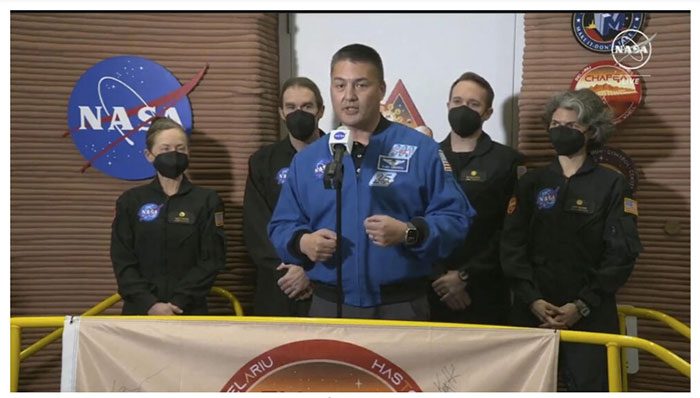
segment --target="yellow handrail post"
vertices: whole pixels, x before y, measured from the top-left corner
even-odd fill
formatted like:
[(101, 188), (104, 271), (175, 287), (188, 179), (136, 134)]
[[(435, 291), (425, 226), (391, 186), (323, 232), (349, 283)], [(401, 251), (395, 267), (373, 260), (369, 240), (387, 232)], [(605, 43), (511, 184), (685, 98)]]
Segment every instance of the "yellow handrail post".
[(10, 374), (10, 392), (17, 392), (19, 383), (20, 352), (21, 340), (21, 327), (17, 325), (11, 324), (10, 337), (11, 342), (10, 359)]
[[(621, 362), (622, 392), (628, 392), (628, 373), (629, 365), (627, 355), (627, 349), (622, 347), (621, 352)], [(618, 319), (620, 334), (625, 335), (627, 334), (626, 321), (626, 314), (620, 311), (618, 313)]]
[(225, 289), (215, 286), (211, 288), (211, 293), (216, 294), (229, 300), (229, 301), (236, 316), (242, 316), (244, 315), (242, 306), (236, 297), (232, 293)]
[(609, 392), (622, 392), (621, 379), (620, 352), (620, 346), (616, 343), (606, 343), (607, 350), (608, 368)]

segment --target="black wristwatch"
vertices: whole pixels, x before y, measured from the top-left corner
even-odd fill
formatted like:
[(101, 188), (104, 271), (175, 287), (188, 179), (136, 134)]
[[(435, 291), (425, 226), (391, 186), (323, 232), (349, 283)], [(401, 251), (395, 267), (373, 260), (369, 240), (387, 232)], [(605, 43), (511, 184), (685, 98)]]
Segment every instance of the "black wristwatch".
[(419, 232), (417, 228), (411, 222), (407, 222), (407, 228), (405, 232), (404, 240), (404, 244), (408, 246), (415, 245), (418, 241), (418, 237)]
[(461, 281), (462, 280), (463, 282), (467, 282), (469, 275), (466, 269), (462, 269), (458, 271), (458, 275)]
[(580, 315), (583, 317), (587, 317), (590, 313), (590, 309), (587, 304), (583, 301), (577, 298), (574, 302)]

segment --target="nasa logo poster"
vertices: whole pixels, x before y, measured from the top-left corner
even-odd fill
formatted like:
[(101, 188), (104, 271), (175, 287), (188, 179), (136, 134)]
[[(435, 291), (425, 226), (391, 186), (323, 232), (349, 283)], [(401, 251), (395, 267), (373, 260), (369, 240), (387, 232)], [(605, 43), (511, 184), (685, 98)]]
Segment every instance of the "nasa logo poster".
[(134, 56), (118, 56), (103, 60), (87, 70), (75, 84), (68, 103), (68, 130), (76, 147), (91, 166), (112, 177), (127, 180), (141, 180), (153, 177), (156, 171), (144, 156), (146, 132), (153, 116), (166, 116), (182, 125), (189, 136), (193, 123), (191, 105), (183, 86), (174, 75), (161, 65), (145, 58)]

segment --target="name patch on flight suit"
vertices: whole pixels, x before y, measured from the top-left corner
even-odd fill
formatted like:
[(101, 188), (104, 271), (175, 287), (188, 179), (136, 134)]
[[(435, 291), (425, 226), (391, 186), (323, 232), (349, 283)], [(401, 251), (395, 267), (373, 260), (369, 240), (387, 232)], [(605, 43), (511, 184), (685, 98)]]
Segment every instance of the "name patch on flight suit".
[(183, 210), (178, 210), (169, 212), (168, 217), (168, 223), (185, 224), (195, 224), (195, 215), (191, 212)]
[(461, 171), (460, 180), (470, 182), (483, 182), (487, 180), (487, 174), (485, 171), (473, 170), (468, 170), (466, 169)]
[(383, 187), (387, 187), (393, 183), (397, 174), (398, 173), (392, 172), (386, 172), (376, 171), (369, 183), (369, 186)]
[(595, 210), (595, 203), (581, 198), (574, 198), (576, 199), (571, 199), (567, 201), (565, 208), (566, 211), (584, 214), (592, 214)]
[(154, 220), (158, 217), (162, 204), (161, 205), (154, 203), (148, 203), (141, 206), (137, 213), (140, 221), (150, 222)]
[(390, 172), (399, 172), (404, 173), (408, 172), (409, 166), (409, 158), (403, 158), (391, 157), (383, 155), (380, 155), (378, 161), (377, 170), (381, 171)]
[(632, 214), (636, 216), (638, 216), (638, 212), (637, 201), (633, 199), (625, 197), (624, 200), (624, 211), (627, 213)]
[(556, 189), (548, 188), (542, 189), (537, 195), (536, 201), (537, 207), (539, 210), (546, 209), (550, 209), (555, 205), (559, 190), (559, 187), (555, 188)]

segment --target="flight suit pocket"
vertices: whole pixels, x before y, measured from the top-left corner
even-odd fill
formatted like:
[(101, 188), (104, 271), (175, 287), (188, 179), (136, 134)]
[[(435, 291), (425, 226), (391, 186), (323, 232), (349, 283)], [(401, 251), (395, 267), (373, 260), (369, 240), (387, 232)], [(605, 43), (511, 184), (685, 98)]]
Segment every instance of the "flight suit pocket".
[(188, 238), (192, 236), (196, 230), (196, 223), (197, 217), (195, 213), (187, 210), (175, 210), (169, 212), (167, 217), (168, 229), (168, 237), (171, 242), (175, 243), (176, 246), (182, 246)]

